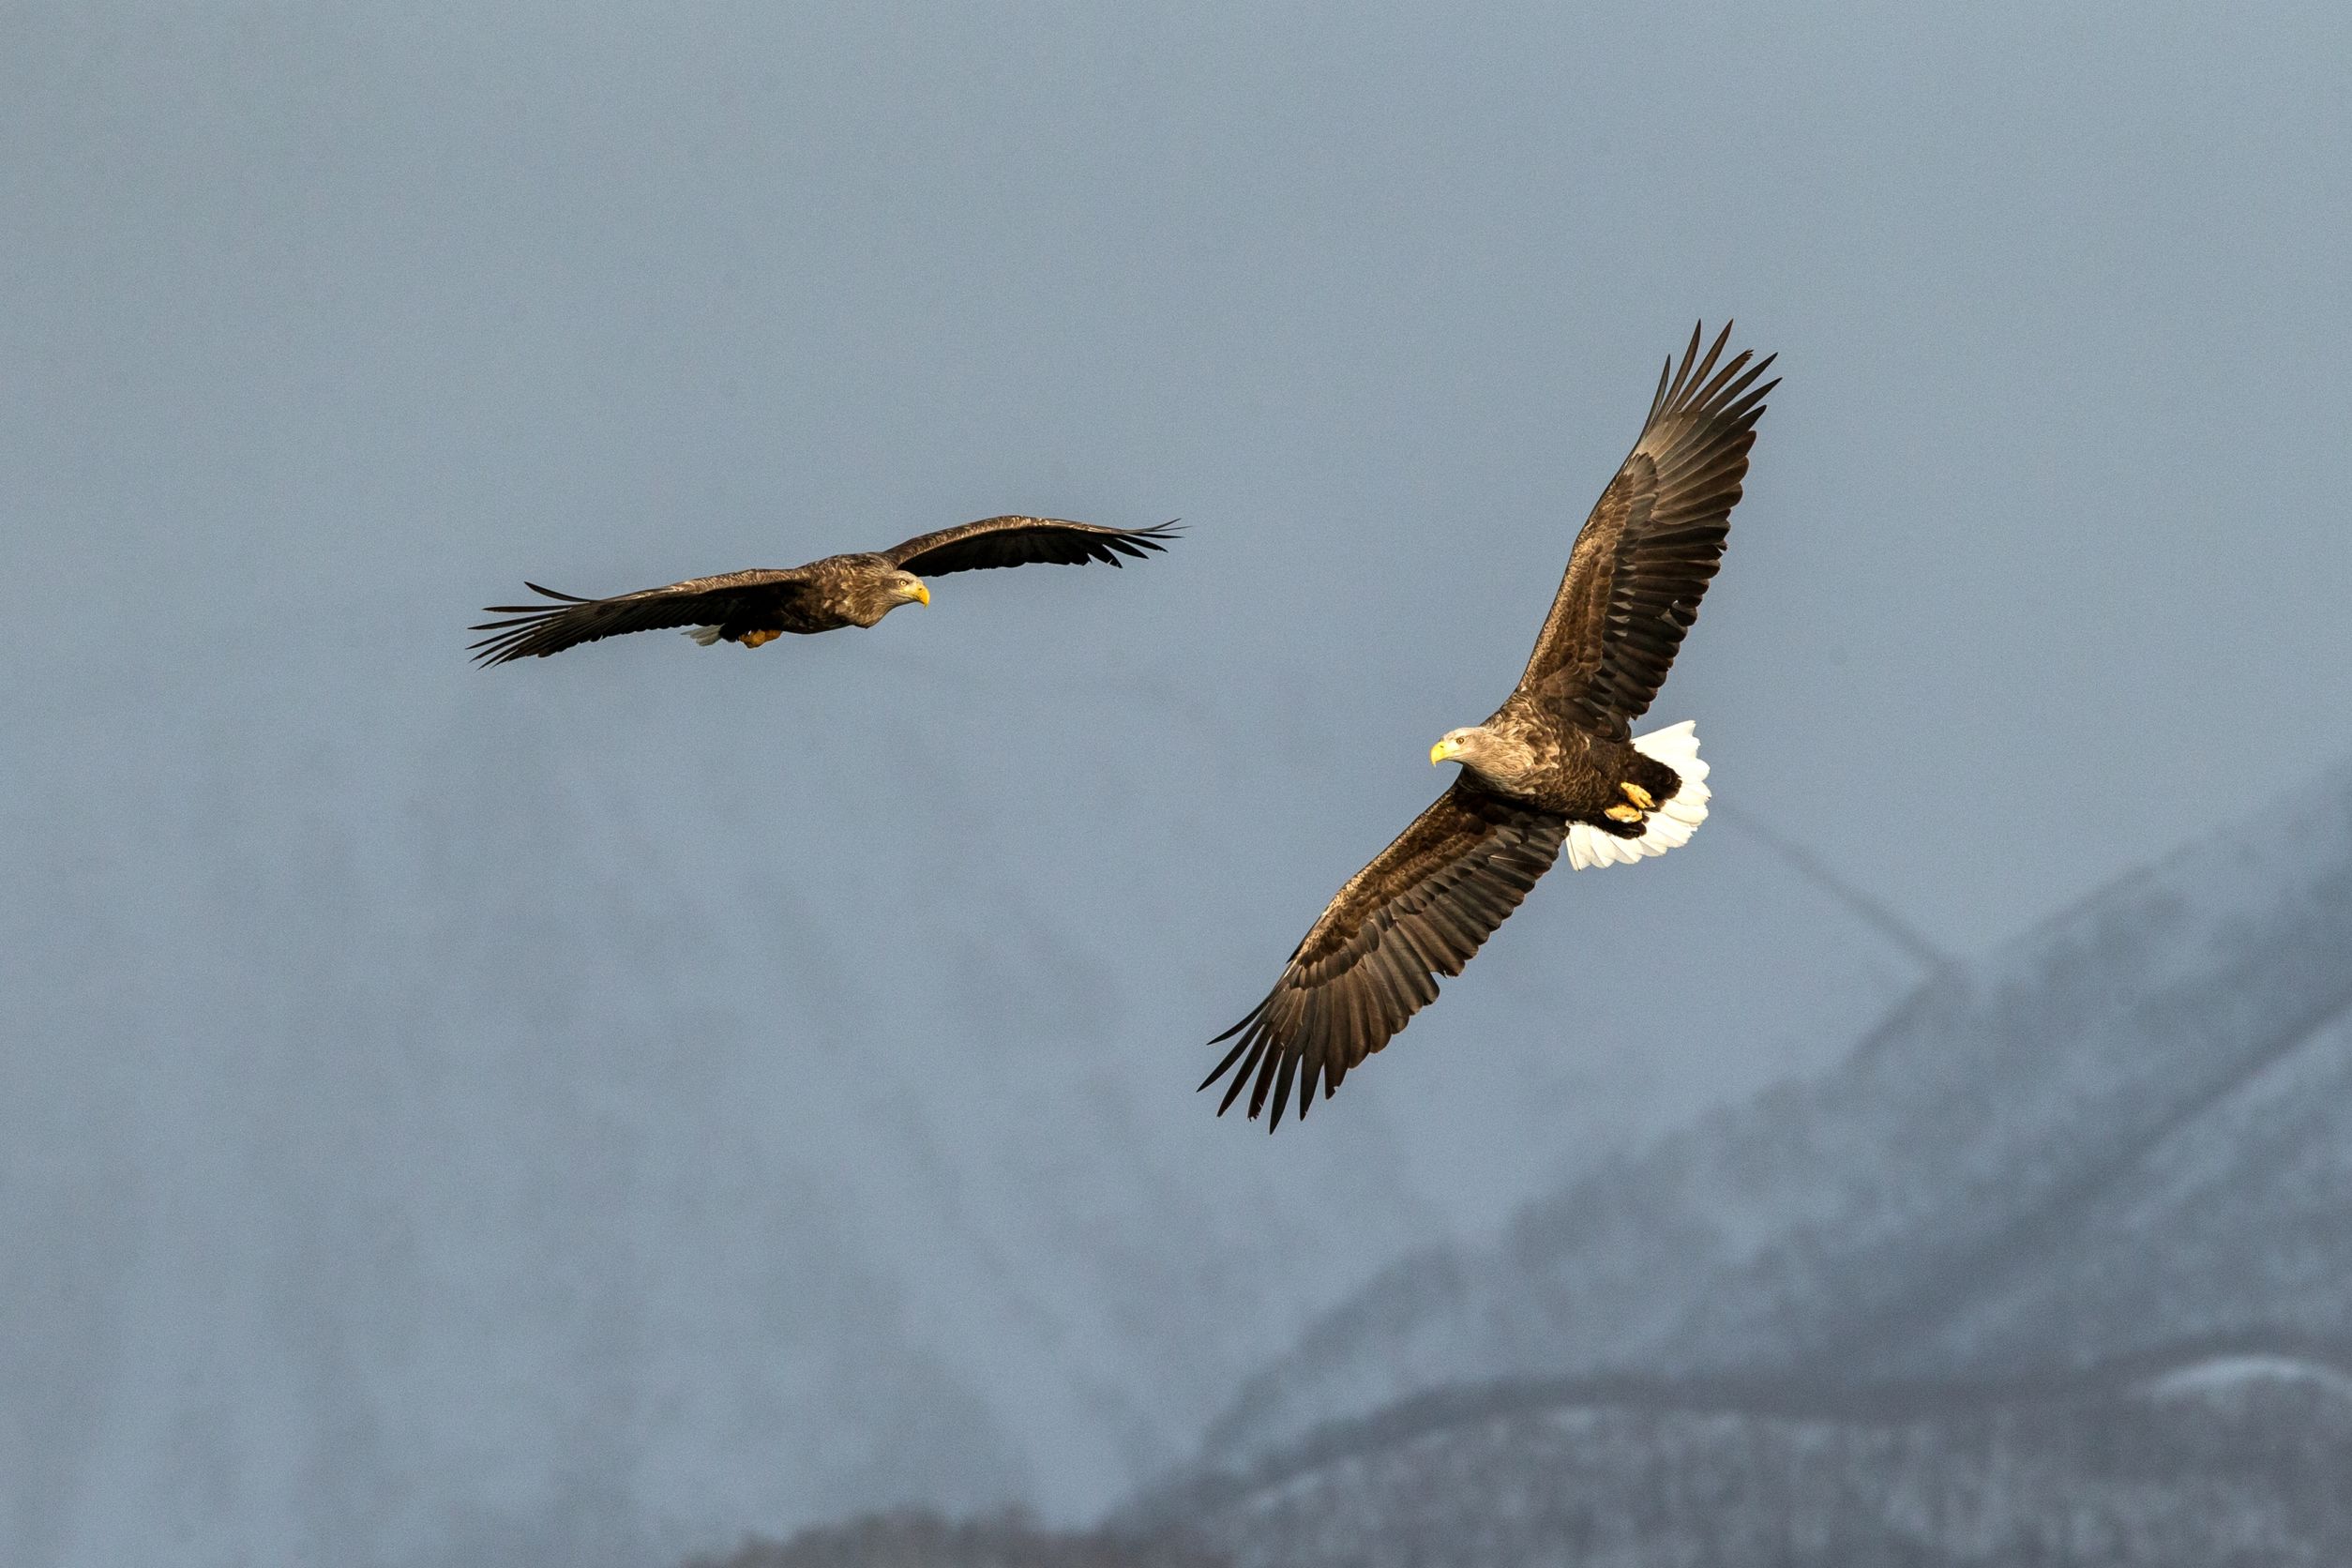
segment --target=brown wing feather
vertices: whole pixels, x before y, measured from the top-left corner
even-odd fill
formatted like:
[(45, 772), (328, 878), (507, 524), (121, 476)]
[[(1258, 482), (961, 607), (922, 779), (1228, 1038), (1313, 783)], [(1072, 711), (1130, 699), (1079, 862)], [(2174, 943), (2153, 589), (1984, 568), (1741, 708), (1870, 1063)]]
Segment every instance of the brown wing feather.
[(1123, 530), (1062, 520), (1003, 515), (913, 537), (882, 553), (896, 566), (924, 578), (961, 571), (1044, 564), (1078, 565), (1095, 561), (1123, 565), (1123, 557), (1138, 558), (1165, 549), (1165, 542), (1179, 533), (1174, 521), (1138, 530)]
[(1349, 1069), (1381, 1048), (1439, 994), (1436, 975), (1455, 975), (1557, 858), (1564, 832), (1564, 821), (1458, 781), (1338, 892), (1295, 951), (1275, 987), (1247, 1017), (1211, 1044), (1240, 1036), (1230, 1051), (1200, 1086), (1204, 1090), (1231, 1069), (1235, 1077), (1219, 1107), (1220, 1116), (1250, 1084), (1249, 1117), (1256, 1119), (1271, 1098), (1277, 1128), (1297, 1081), (1299, 1115), (1304, 1119), (1319, 1083), (1327, 1098)]
[(471, 645), (477, 662), (490, 665), (530, 656), (546, 656), (581, 643), (638, 631), (717, 625), (730, 628), (759, 629), (807, 586), (803, 567), (785, 570), (749, 570), (687, 580), (604, 599), (581, 599), (531, 583), (525, 585), (556, 604), (486, 607), (489, 613), (513, 617), (476, 625), (470, 629), (495, 633)]
[(1731, 329), (1728, 324), (1701, 359), (1696, 328), (1678, 371), (1669, 360), (1640, 437), (1577, 535), (1563, 580), (1519, 686), (1595, 731), (1621, 738), (1655, 697), (1723, 555), (1731, 508), (1739, 501), (1756, 421), (1776, 381), (1756, 384), (1773, 356), (1751, 363), (1746, 350), (1717, 367)]

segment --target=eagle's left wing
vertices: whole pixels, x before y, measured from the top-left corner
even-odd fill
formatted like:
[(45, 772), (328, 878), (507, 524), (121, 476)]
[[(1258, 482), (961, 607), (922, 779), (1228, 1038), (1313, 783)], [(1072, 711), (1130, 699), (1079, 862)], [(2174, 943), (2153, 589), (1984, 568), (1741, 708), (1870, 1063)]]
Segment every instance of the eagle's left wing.
[(1123, 565), (1122, 556), (1137, 558), (1165, 549), (1165, 542), (1178, 532), (1173, 522), (1128, 531), (1062, 520), (1005, 515), (919, 535), (881, 553), (896, 566), (922, 578), (969, 570), (1046, 564), (1078, 565), (1095, 561)]
[(1622, 738), (1655, 697), (1723, 555), (1731, 508), (1739, 501), (1756, 419), (1777, 381), (1756, 384), (1773, 357), (1753, 363), (1745, 351), (1716, 368), (1731, 329), (1728, 324), (1701, 360), (1696, 329), (1679, 369), (1663, 374), (1641, 436), (1578, 533), (1563, 580), (1518, 687), (1598, 733)]

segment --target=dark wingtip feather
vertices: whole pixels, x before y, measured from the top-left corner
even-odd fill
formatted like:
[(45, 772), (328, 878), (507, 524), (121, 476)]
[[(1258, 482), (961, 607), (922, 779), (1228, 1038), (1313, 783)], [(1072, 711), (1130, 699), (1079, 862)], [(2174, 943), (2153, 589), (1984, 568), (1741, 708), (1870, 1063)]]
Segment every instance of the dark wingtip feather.
[(1273, 1111), (1268, 1129), (1270, 1133), (1280, 1125), (1290, 1099), (1291, 1088), (1301, 1055), (1295, 1050), (1286, 1050), (1282, 1053), (1280, 1068), (1276, 1078), (1273, 1094)]
[(1703, 331), (1703, 321), (1695, 324), (1692, 339), (1687, 346), (1664, 400), (1664, 407), (1678, 404), (1686, 389), (1691, 369), (1696, 359)]
[(1181, 536), (1184, 531), (1176, 525), (1180, 520), (1171, 520), (1164, 523), (1123, 532), (1112, 536), (1108, 542), (1114, 547), (1134, 557), (1140, 558), (1147, 553), (1164, 551), (1168, 541)]
[(1143, 553), (1165, 550), (1168, 540), (1182, 536), (1184, 531), (1175, 525), (1181, 520), (1170, 520), (1164, 523), (1119, 532), (1111, 536), (1108, 542), (1130, 555), (1140, 557)]
[(474, 663), (485, 667), (505, 663), (524, 656), (518, 634), (509, 634), (505, 637), (490, 640), (472, 645)]
[(1261, 1052), (1258, 1060), (1258, 1068), (1252, 1087), (1248, 1111), (1249, 1120), (1256, 1120), (1262, 1111), (1277, 1068), (1286, 1055), (1278, 1043), (1261, 1035)]
[(1754, 424), (1764, 410), (1766, 397), (1780, 384), (1777, 379), (1749, 390), (1722, 411), (1722, 417), (1744, 430), (1743, 439), (1752, 439)]
[[(1196, 1093), (1204, 1092), (1216, 1082), (1232, 1065), (1247, 1048), (1249, 1042), (1244, 1040), (1234, 1047), (1197, 1088)], [(1229, 1036), (1220, 1036), (1219, 1041)]]
[(1265, 1008), (1262, 1003), (1241, 1020), (1207, 1043), (1213, 1046), (1221, 1043), (1239, 1034), (1259, 1017)]
[(1232, 1106), (1248, 1082), (1265, 1047), (1263, 1034), (1254, 1033), (1246, 1038), (1251, 1048), (1250, 1053), (1245, 1057), (1218, 1106), (1217, 1115), (1221, 1116)]
[(1645, 417), (1645, 426), (1655, 419), (1666, 400), (1674, 364), (1673, 356), (1669, 354), (1663, 363), (1661, 372), (1648, 414)]

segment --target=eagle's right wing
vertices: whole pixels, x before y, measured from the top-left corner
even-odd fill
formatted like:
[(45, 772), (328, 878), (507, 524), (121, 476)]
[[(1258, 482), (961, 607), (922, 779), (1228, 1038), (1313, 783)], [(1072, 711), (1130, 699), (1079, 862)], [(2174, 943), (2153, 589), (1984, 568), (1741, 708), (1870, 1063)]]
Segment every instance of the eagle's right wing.
[(718, 626), (721, 635), (733, 640), (746, 631), (782, 630), (777, 613), (807, 587), (805, 569), (750, 570), (694, 580), (603, 599), (582, 599), (530, 583), (525, 585), (555, 604), (486, 608), (490, 614), (513, 617), (481, 624), (470, 628), (495, 634), (471, 645), (477, 661), (489, 665), (529, 656), (546, 656), (581, 643), (633, 632), (674, 627)]
[(1240, 1035), (1231, 1051), (1201, 1085), (1202, 1090), (1239, 1064), (1219, 1115), (1253, 1082), (1247, 1115), (1255, 1119), (1272, 1096), (1274, 1128), (1280, 1124), (1295, 1077), (1303, 1071), (1298, 1114), (1304, 1118), (1319, 1082), (1327, 1098), (1349, 1070), (1380, 1048), (1439, 993), (1435, 975), (1455, 975), (1556, 860), (1566, 826), (1562, 820), (1459, 780), (1340, 890), (1297, 948), (1275, 987), (1251, 1013), (1212, 1044)]

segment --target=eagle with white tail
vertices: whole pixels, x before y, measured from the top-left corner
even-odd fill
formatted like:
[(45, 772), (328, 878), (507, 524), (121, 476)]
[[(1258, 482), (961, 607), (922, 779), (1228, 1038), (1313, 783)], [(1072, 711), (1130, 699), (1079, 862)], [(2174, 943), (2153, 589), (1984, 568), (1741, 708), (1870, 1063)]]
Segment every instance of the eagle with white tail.
[(1240, 1037), (1200, 1088), (1233, 1071), (1219, 1115), (1248, 1087), (1248, 1116), (1274, 1106), (1270, 1128), (1279, 1126), (1295, 1085), (1303, 1119), (1319, 1088), (1327, 1098), (1348, 1072), (1380, 1048), (1438, 995), (1437, 975), (1455, 976), (1565, 849), (1575, 868), (1631, 863), (1684, 845), (1707, 815), (1707, 773), (1690, 720), (1636, 737), (1630, 726), (1649, 709), (1718, 566), (1765, 398), (1778, 383), (1758, 381), (1772, 358), (1724, 357), (1729, 324), (1702, 356), (1696, 329), (1678, 369), (1669, 358), (1640, 436), (1577, 535), (1562, 581), (1516, 689), (1483, 724), (1449, 731), (1430, 749), (1430, 761), (1460, 764), (1455, 782), (1336, 895), (1299, 945), (1271, 993), (1214, 1044)]

